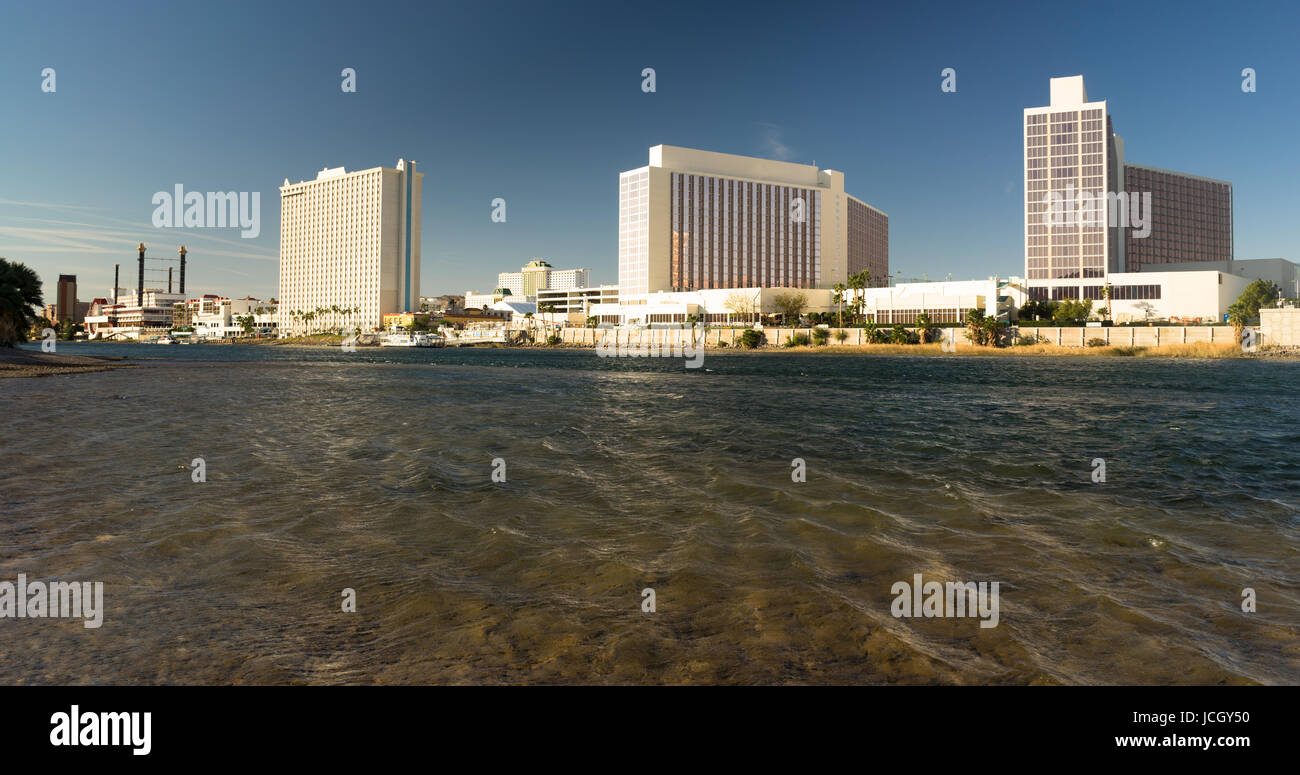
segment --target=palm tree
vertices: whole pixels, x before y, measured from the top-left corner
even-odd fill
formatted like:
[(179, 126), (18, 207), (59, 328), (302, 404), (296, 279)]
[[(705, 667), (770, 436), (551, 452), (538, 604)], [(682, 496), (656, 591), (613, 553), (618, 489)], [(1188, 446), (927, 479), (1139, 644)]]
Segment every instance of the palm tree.
[(1108, 281), (1102, 288), (1102, 295), (1106, 302), (1106, 319), (1111, 321), (1112, 317), (1111, 297), (1112, 299), (1112, 287)]
[(1235, 340), (1239, 343), (1241, 342), (1244, 330), (1249, 321), (1249, 311), (1239, 300), (1228, 307), (1228, 322), (1232, 325), (1234, 332)]
[(930, 331), (932, 324), (931, 318), (927, 313), (923, 311), (916, 317), (915, 324), (918, 330), (921, 345), (929, 342)]
[(836, 283), (833, 287), (834, 292), (833, 297), (833, 301), (838, 305), (839, 311), (839, 327), (843, 328), (843, 321), (842, 317), (844, 297), (847, 286), (843, 283)]
[(0, 346), (11, 347), (16, 343), (26, 341), (26, 333), (38, 316), (37, 310), (43, 303), (40, 281), (35, 272), (24, 264), (0, 259)]
[(966, 323), (968, 331), (968, 337), (973, 345), (981, 345), (985, 343), (987, 338), (987, 334), (984, 325), (986, 318), (985, 314), (981, 309), (975, 308), (968, 311), (966, 318)]
[(998, 347), (1001, 345), (1001, 338), (1004, 326), (1002, 322), (995, 317), (985, 317), (982, 326), (986, 342), (989, 346)]
[(849, 287), (855, 290), (856, 294), (854, 301), (857, 316), (862, 317), (865, 304), (865, 289), (870, 285), (871, 279), (869, 270), (863, 270), (859, 272), (850, 274), (848, 278)]

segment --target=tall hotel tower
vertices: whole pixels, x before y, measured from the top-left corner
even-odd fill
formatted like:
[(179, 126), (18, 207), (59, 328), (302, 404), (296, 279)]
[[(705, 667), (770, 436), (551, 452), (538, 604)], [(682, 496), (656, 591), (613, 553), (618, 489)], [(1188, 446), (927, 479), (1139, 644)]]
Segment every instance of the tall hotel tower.
[[(1142, 273), (1175, 270), (1204, 262), (1233, 262), (1233, 194), (1230, 182), (1126, 162), (1123, 139), (1115, 134), (1105, 101), (1088, 102), (1082, 75), (1050, 79), (1050, 106), (1024, 109), (1025, 231), (1025, 262), (1031, 300), (1104, 299), (1103, 287), (1109, 284), (1116, 299), (1161, 299), (1156, 278), (1144, 279)], [(1044, 215), (1051, 207), (1043, 199), (1054, 192), (1065, 204), (1083, 191), (1097, 198), (1096, 223), (1045, 224)], [(1138, 203), (1144, 227), (1138, 229), (1132, 217)], [(1121, 219), (1120, 208), (1128, 208), (1129, 220)]]
[[(417, 172), (415, 162), (398, 161), (395, 169), (380, 167), (348, 173), (342, 167), (322, 170), (314, 180), (292, 184), (286, 179), (280, 190), (282, 199), (279, 296), (280, 330), (285, 333), (302, 333), (310, 329), (359, 328), (363, 331), (379, 328), (382, 314), (413, 311), (419, 307), (422, 182), (423, 174)], [(304, 321), (303, 313), (315, 313), (315, 320)], [(335, 313), (333, 308), (351, 311)]]
[(758, 287), (827, 288), (847, 281), (848, 274), (869, 269), (872, 285), (885, 285), (888, 272), (888, 216), (845, 192), (843, 173), (800, 164), (660, 145), (649, 148), (649, 165), (619, 174), (619, 304), (643, 304), (651, 293)]
[[(1080, 299), (1084, 286), (1100, 286), (1108, 273), (1125, 272), (1124, 249), (1121, 228), (1109, 228), (1114, 200), (1108, 194), (1124, 191), (1122, 138), (1114, 134), (1105, 101), (1088, 102), (1082, 75), (1050, 79), (1050, 106), (1024, 109), (1025, 232), (1026, 272), (1031, 299)], [(1044, 217), (1050, 208), (1045, 198), (1056, 192), (1064, 205), (1077, 198), (1083, 191), (1097, 198), (1096, 222), (1048, 225)]]

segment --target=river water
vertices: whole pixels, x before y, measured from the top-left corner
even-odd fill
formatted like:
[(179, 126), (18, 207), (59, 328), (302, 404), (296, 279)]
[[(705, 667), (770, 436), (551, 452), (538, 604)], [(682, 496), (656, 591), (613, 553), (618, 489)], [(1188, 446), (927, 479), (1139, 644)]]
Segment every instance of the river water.
[[(1300, 363), (1288, 361), (708, 353), (702, 369), (684, 369), (682, 359), (601, 359), (590, 351), (327, 349), (281, 347), (60, 344), (60, 352), (129, 355), (140, 367), (82, 375), (0, 380), (0, 581), (102, 581), (106, 602), (102, 628), (67, 619), (0, 619), (0, 683), (16, 683), (1300, 683)], [(1000, 582), (997, 627), (971, 617), (895, 617), (895, 583)], [(355, 591), (356, 611), (343, 611), (344, 589)], [(1097, 458), (1105, 461), (1105, 482), (1093, 481)], [(200, 457), (207, 481), (192, 481)], [(1241, 610), (1249, 587), (1256, 610)]]

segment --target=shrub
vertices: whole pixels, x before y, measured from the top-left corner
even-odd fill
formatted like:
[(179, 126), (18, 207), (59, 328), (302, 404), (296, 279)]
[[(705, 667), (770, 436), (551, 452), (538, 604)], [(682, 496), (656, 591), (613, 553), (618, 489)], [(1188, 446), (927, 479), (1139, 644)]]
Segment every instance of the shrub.
[(829, 330), (824, 328), (814, 328), (812, 334), (812, 340), (813, 344), (820, 346), (826, 345), (830, 336)]
[(890, 342), (896, 344), (906, 344), (910, 342), (910, 335), (903, 325), (899, 324), (895, 324), (892, 328), (889, 334)]
[(763, 342), (765, 337), (763, 333), (748, 327), (742, 334), (741, 342), (744, 347), (748, 349), (754, 349), (760, 346)]
[(554, 346), (558, 345), (562, 343), (562, 338), (558, 335), (552, 334), (547, 338), (546, 342), (548, 346)]
[(1087, 340), (1085, 345), (1088, 347), (1103, 347), (1108, 346), (1108, 342), (1102, 338), (1095, 337)]
[(795, 333), (788, 338), (784, 346), (788, 347), (805, 346), (809, 346), (810, 340), (807, 334), (799, 333)]
[(727, 341), (721, 339), (717, 342), (716, 347), (725, 348), (729, 346)]
[(1048, 343), (1047, 339), (1036, 334), (1032, 334), (1028, 335), (1018, 335), (1013, 345), (1020, 346), (1029, 346)]
[(837, 341), (841, 343), (845, 342), (848, 338), (848, 334), (846, 330), (842, 329), (837, 329), (834, 336)]

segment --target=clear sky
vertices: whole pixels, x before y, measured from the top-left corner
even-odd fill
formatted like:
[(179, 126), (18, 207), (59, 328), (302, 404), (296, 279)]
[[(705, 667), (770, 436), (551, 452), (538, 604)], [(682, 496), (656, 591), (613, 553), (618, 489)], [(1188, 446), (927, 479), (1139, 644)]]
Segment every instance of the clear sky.
[[(1300, 258), (1297, 131), (1300, 121), (1300, 11), (1295, 3), (977, 3), (547, 2), (367, 3), (295, 2), (0, 2), (0, 255), (35, 267), (52, 302), (57, 273), (77, 274), (81, 300), (108, 294), (115, 261), (132, 277), (136, 242), (170, 256), (182, 242), (190, 249), (187, 291), (267, 298), (276, 295), (280, 182), (310, 179), (323, 167), (361, 169), (417, 159), (424, 177), (422, 293), (490, 291), (497, 275), (540, 255), (559, 268), (590, 267), (595, 283), (617, 280), (617, 175), (646, 164), (648, 147), (661, 143), (817, 164), (845, 172), (848, 191), (890, 214), (891, 270), (905, 277), (962, 278), (1023, 274), (1021, 109), (1048, 103), (1048, 78), (1083, 73), (1090, 99), (1106, 99), (1130, 161), (1234, 182), (1236, 256)], [(261, 235), (243, 240), (236, 229), (155, 229), (151, 197), (179, 183), (188, 191), (261, 191)], [(957, 93), (940, 92), (942, 68), (957, 70)], [(641, 92), (643, 67), (656, 68), (657, 92)], [(491, 222), (491, 200), (507, 201), (507, 223)], [(340, 90), (344, 67), (356, 68), (356, 94)], [(1241, 70), (1257, 72), (1257, 93), (1243, 93)], [(46, 67), (55, 68), (55, 93), (41, 91)]]

